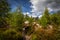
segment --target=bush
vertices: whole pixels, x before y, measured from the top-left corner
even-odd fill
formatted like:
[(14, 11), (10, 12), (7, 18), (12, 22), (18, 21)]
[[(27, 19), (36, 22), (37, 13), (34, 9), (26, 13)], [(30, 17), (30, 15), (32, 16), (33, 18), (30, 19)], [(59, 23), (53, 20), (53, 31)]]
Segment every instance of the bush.
[(3, 40), (22, 40), (23, 37), (22, 36), (20, 32), (18, 32), (14, 29), (9, 29), (5, 31), (4, 31), (1, 35), (0, 39)]

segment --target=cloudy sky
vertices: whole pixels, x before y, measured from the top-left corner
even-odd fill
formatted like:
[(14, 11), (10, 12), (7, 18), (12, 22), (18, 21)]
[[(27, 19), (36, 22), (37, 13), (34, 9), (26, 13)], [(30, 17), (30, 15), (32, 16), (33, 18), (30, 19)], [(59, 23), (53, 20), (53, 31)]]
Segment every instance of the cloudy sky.
[(31, 16), (39, 16), (40, 17), (41, 16), (43, 11), (44, 11), (45, 7), (48, 7), (49, 11), (49, 12), (53, 13), (51, 12), (55, 12), (59, 10), (60, 10), (60, 0), (8, 0), (11, 5), (12, 10), (13, 12), (16, 8), (16, 7), (20, 5), (22, 8), (23, 13), (26, 14), (26, 12), (29, 16), (33, 15)]

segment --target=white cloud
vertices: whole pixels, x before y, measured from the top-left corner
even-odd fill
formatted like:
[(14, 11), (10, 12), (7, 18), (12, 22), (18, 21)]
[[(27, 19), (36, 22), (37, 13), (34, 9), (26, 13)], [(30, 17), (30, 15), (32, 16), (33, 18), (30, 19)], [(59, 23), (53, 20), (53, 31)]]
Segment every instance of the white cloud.
[(43, 16), (41, 15), (38, 17), (41, 18)]
[(53, 10), (54, 9), (48, 8), (49, 12), (52, 12)]
[(30, 0), (30, 1), (32, 4), (31, 8), (32, 6), (32, 12), (39, 12), (43, 10), (44, 10), (45, 5), (43, 4), (45, 4), (45, 0)]
[(53, 11), (57, 12), (56, 11), (60, 10), (60, 5), (59, 7), (60, 3), (60, 0), (31, 0), (29, 1), (33, 4), (31, 5), (32, 11), (31, 11), (34, 15), (38, 15), (42, 13), (39, 12), (43, 12), (45, 7), (48, 7), (49, 12)]
[(46, 0), (31, 0), (29, 1), (33, 4), (31, 5), (32, 11), (31, 10), (32, 14), (34, 14), (36, 16), (42, 15), (41, 14), (44, 10), (45, 6), (46, 8), (45, 1)]
[(31, 13), (27, 12), (22, 13), (25, 15), (27, 14), (28, 15)]
[(26, 13), (29, 17), (33, 16), (31, 17), (38, 17), (34, 14), (30, 14), (29, 12), (25, 12), (22, 14), (26, 15)]
[[(57, 0), (31, 0), (29, 1), (33, 4), (30, 6), (32, 9), (31, 13), (32, 11), (32, 13), (31, 15), (28, 11), (26, 14), (28, 14), (31, 18), (31, 16), (35, 17), (39, 16), (37, 17), (41, 17), (42, 16), (42, 12), (44, 12), (45, 7), (48, 7), (49, 12), (53, 12), (54, 11), (55, 12), (59, 10), (60, 10), (60, 6), (58, 5), (60, 5), (60, 1), (59, 0), (55, 1)], [(59, 3), (58, 4), (58, 2), (59, 2)]]

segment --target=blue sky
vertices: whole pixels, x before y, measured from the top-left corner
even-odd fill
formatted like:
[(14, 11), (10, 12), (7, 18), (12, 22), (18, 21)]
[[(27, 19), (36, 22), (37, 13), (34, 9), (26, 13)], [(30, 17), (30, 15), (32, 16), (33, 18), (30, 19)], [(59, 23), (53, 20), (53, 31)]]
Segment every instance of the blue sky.
[(30, 8), (31, 4), (29, 1), (31, 0), (8, 0), (11, 6), (13, 12), (15, 10), (17, 6), (21, 6), (22, 7), (22, 11), (25, 12), (30, 12), (31, 10), (31, 6)]
[(60, 0), (8, 0), (8, 1), (10, 4), (13, 12), (15, 10), (17, 6), (21, 6), (23, 13), (26, 14), (27, 13), (30, 17), (31, 15), (35, 17), (38, 16), (40, 17), (42, 15), (42, 11), (43, 13), (46, 6), (47, 7), (50, 13), (57, 12), (59, 9), (60, 11)]

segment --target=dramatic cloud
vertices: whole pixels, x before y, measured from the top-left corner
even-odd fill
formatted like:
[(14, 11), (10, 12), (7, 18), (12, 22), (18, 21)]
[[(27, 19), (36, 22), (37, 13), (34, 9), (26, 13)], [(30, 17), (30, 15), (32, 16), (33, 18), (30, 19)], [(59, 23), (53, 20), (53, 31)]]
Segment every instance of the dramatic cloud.
[[(31, 12), (36, 15), (39, 15), (40, 14), (41, 16), (41, 14), (44, 10), (45, 7), (48, 7), (49, 11), (49, 12), (53, 11), (57, 12), (56, 11), (60, 10), (60, 0), (31, 0), (29, 1), (33, 4), (31, 5), (32, 11)], [(39, 14), (37, 14), (37, 13), (38, 13)]]
[(60, 0), (46, 0), (46, 2), (48, 5), (49, 6), (53, 8), (60, 8)]
[(56, 11), (60, 10), (60, 0), (46, 0), (46, 2), (45, 2), (47, 6), (48, 7), (52, 8), (55, 12)]
[(32, 0), (30, 1), (32, 4), (31, 8), (32, 6), (32, 12), (36, 12), (34, 13), (39, 12), (39, 14), (41, 10), (42, 12), (45, 6), (45, 0)]

